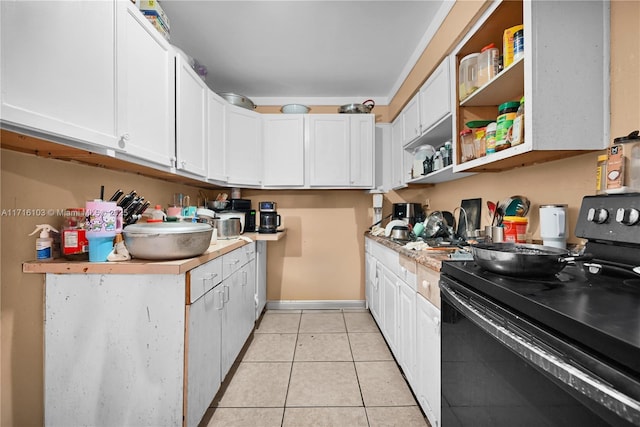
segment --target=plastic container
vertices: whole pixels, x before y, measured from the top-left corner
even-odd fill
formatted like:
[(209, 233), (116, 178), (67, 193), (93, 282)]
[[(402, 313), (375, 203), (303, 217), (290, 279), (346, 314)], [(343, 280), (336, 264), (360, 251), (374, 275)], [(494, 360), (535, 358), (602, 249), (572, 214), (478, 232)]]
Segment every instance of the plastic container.
[(150, 212), (150, 216), (147, 220), (147, 222), (161, 222), (165, 221), (166, 217), (166, 215), (162, 209), (162, 205), (155, 205), (155, 208)]
[(507, 132), (512, 125), (517, 113), (520, 103), (516, 101), (514, 102), (508, 102), (504, 103), (499, 106), (499, 114), (496, 121), (497, 126), (496, 129), (496, 151), (500, 151), (500, 150), (511, 146), (509, 141), (507, 141)]
[(466, 129), (460, 132), (460, 143), (462, 154), (461, 159), (462, 163), (476, 158), (475, 153), (475, 147), (473, 139), (472, 131), (470, 129)]
[(514, 33), (513, 40), (513, 60), (514, 62), (525, 56), (524, 55), (524, 33), (522, 28)]
[(608, 155), (604, 154), (597, 157), (596, 178), (596, 194), (606, 194), (607, 171), (607, 167)]
[(503, 67), (506, 68), (512, 63), (514, 62), (514, 36), (516, 32), (523, 29), (523, 25), (517, 25), (512, 27), (505, 29), (503, 35)]
[(486, 155), (486, 141), (485, 137), (486, 131), (486, 127), (475, 129), (474, 136), (474, 143), (476, 159), (482, 157)]
[(520, 243), (526, 243), (526, 233), (528, 224), (528, 220), (526, 217), (512, 216), (505, 216), (503, 219), (504, 236), (505, 242)]
[(491, 154), (496, 152), (496, 131), (497, 123), (493, 122), (489, 124), (485, 129), (486, 151), (486, 155)]
[(516, 113), (516, 116), (513, 122), (512, 127), (510, 138), (511, 146), (519, 145), (524, 142), (524, 97), (522, 97), (520, 101), (520, 105)]
[(36, 228), (29, 236), (33, 235), (39, 232), (39, 236), (36, 240), (35, 248), (36, 250), (36, 257), (37, 261), (51, 261), (53, 258), (53, 239), (50, 235), (50, 231), (58, 232), (55, 228), (50, 225), (46, 224), (41, 224), (36, 226)]
[(89, 251), (89, 262), (106, 262), (108, 256), (113, 249), (115, 236), (111, 237), (106, 236), (102, 236), (88, 235)]
[(482, 87), (496, 76), (498, 72), (499, 49), (492, 43), (484, 47), (483, 47), (477, 60), (477, 86)]
[(477, 79), (477, 63), (480, 53), (474, 53), (466, 56), (461, 60), (459, 70), (459, 100), (463, 100), (471, 94), (478, 88)]

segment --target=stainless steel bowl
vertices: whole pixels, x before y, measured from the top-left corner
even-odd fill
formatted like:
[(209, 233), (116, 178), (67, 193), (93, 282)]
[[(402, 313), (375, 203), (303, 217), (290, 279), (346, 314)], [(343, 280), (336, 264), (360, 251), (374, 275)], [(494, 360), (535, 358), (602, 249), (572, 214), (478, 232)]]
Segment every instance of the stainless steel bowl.
[(126, 226), (123, 230), (125, 244), (132, 257), (137, 258), (155, 260), (166, 260), (190, 258), (200, 255), (206, 251), (210, 245), (213, 229), (210, 224), (175, 222), (164, 222), (160, 223), (142, 223)]
[(215, 218), (209, 222), (213, 227), (217, 229), (217, 239), (225, 239), (238, 238), (242, 231), (242, 228), (240, 218), (234, 217), (230, 217), (228, 218)]
[(250, 99), (244, 96), (233, 93), (217, 93), (219, 95), (230, 103), (237, 106), (245, 108), (251, 110), (255, 110), (256, 106)]

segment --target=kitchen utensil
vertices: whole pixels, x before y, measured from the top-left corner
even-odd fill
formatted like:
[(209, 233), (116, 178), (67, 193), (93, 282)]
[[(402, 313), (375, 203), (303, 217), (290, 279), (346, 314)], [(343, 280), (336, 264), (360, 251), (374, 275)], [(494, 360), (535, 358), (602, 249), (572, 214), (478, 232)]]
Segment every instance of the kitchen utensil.
[(210, 225), (201, 223), (169, 222), (147, 223), (133, 224), (124, 228), (123, 232), (126, 246), (130, 254), (136, 258), (159, 260), (182, 259), (198, 256), (207, 250), (210, 244), (213, 229)]
[(225, 211), (221, 212), (216, 212), (215, 214), (215, 218), (224, 219), (232, 218), (236, 218), (240, 220), (240, 234), (244, 232), (244, 229), (246, 216), (245, 212), (237, 211)]
[(208, 201), (207, 206), (210, 209), (220, 211), (220, 210), (224, 210), (229, 202), (228, 200), (214, 200), (212, 201)]
[(351, 113), (349, 114), (358, 113), (362, 114), (365, 113), (369, 113), (374, 109), (375, 103), (373, 100), (369, 99), (360, 104), (346, 104), (339, 107), (338, 112), (341, 113)]
[(385, 236), (390, 238), (393, 227), (398, 226), (406, 226), (407, 222), (403, 220), (393, 220), (389, 222), (385, 228)]
[(229, 217), (225, 218), (214, 218), (211, 222), (212, 226), (217, 229), (217, 233), (218, 239), (230, 239), (239, 237), (242, 231), (242, 226), (240, 217)]
[(309, 112), (310, 108), (307, 106), (299, 104), (286, 104), (281, 107), (281, 112), (285, 114), (305, 114)]
[(511, 198), (504, 202), (503, 207), (505, 216), (520, 216), (524, 217), (528, 213), (530, 206), (530, 202), (528, 198), (518, 195), (514, 195), (516, 196), (511, 196)]
[(410, 231), (408, 226), (406, 225), (397, 225), (393, 227), (391, 231), (390, 238), (397, 240), (409, 241), (410, 239)]
[(425, 222), (425, 228), (423, 233), (425, 237), (429, 238), (433, 238), (440, 237), (447, 234), (447, 225), (443, 213), (439, 211), (436, 211), (431, 213)]
[(511, 243), (502, 243), (482, 244), (470, 245), (474, 260), (481, 268), (495, 273), (513, 276), (539, 277), (553, 275), (561, 271), (569, 262), (585, 260), (591, 260), (591, 256), (587, 254), (580, 256), (572, 256), (568, 250), (540, 245)]
[(244, 96), (233, 93), (224, 92), (217, 95), (219, 95), (233, 105), (234, 105), (251, 110), (255, 110), (256, 106), (250, 99)]
[(413, 231), (416, 237), (421, 237), (425, 229), (425, 226), (423, 222), (419, 222), (415, 224), (413, 228)]

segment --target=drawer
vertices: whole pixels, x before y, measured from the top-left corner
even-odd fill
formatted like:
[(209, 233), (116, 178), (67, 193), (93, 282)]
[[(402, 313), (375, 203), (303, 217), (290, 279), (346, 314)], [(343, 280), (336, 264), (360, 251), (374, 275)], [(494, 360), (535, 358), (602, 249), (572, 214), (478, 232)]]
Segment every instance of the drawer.
[(222, 281), (223, 277), (222, 266), (222, 257), (218, 257), (202, 265), (193, 269), (188, 272), (188, 283), (187, 290), (188, 294), (186, 299), (187, 304), (191, 304)]
[(396, 274), (407, 284), (415, 291), (416, 291), (417, 264), (415, 260), (409, 258), (401, 255), (399, 255), (399, 261), (396, 268)]
[(255, 241), (222, 256), (222, 279), (224, 280), (250, 261), (255, 259)]
[(433, 270), (423, 265), (419, 264), (417, 267), (417, 292), (429, 301), (436, 307), (440, 309), (441, 307), (439, 283), (440, 273)]

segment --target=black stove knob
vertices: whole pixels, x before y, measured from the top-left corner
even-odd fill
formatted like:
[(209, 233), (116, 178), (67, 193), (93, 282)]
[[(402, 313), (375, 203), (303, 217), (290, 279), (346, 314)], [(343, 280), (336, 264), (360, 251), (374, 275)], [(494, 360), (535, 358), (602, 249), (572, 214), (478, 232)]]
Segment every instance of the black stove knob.
[(606, 222), (609, 218), (609, 214), (607, 210), (602, 208), (589, 208), (587, 215), (587, 221), (594, 222), (598, 224), (602, 224)]
[(626, 208), (619, 208), (616, 213), (616, 222), (629, 226), (634, 225), (640, 221), (640, 211), (634, 208), (624, 209)]

